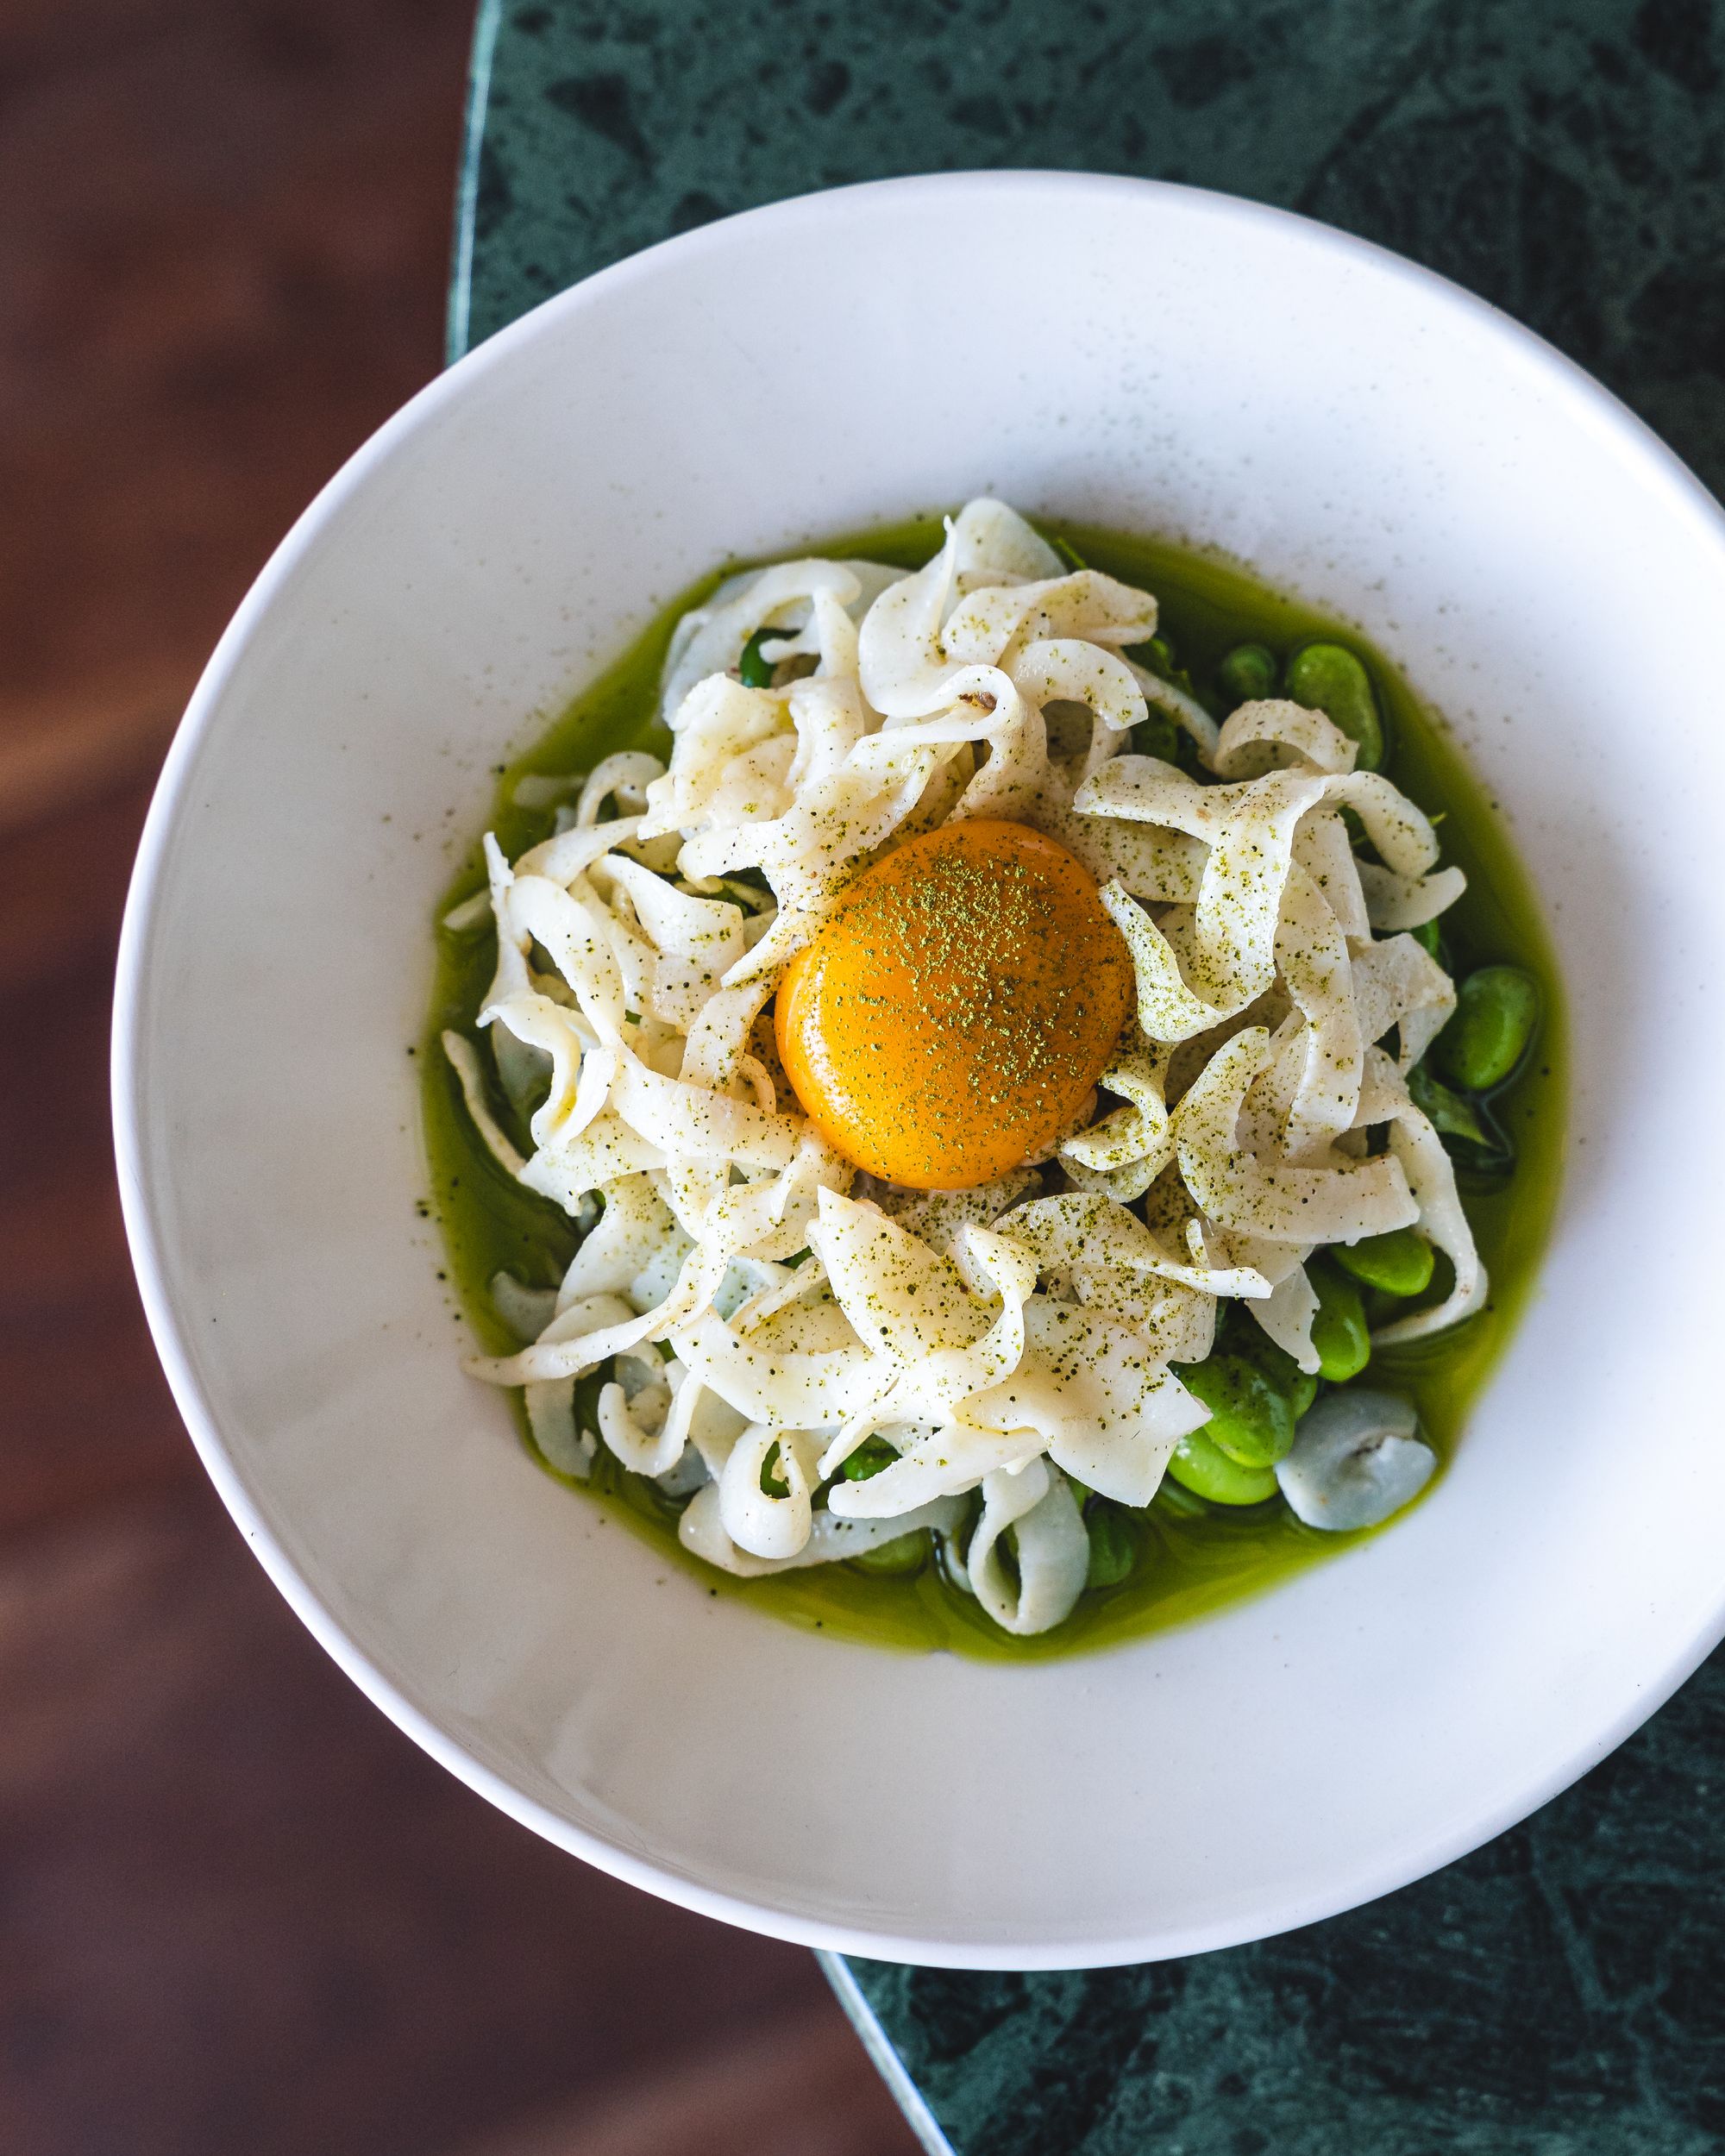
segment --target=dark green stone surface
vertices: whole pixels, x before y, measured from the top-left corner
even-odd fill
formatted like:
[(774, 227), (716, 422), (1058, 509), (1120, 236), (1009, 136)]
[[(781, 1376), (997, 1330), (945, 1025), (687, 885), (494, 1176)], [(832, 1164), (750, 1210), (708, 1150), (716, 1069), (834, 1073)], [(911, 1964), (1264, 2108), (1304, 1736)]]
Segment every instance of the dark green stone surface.
[[(764, 0), (506, 1), (482, 10), (450, 322), (454, 353), (604, 263), (713, 216), (812, 188), (913, 171), (997, 166), (1098, 168), (1194, 182), (1297, 208), (1421, 260), (1502, 305), (1605, 379), (1717, 489), (1725, 486), (1725, 32), (1707, 0), (875, 0), (862, 9)], [(853, 1961), (838, 1984), (932, 2140), (976, 2156), (1695, 2156), (1725, 2148), (1725, 1666), (1716, 1657), (1650, 1726), (1574, 1789), (1474, 1857), (1360, 1912), (1252, 1948), (1141, 1969), (1038, 1977), (960, 1975)]]
[(1288, 205), (1383, 242), (1457, 279), (1539, 329), (1620, 391), (1716, 486), (1725, 481), (1725, 41), (1707, 0), (870, 0), (866, 7), (695, 0), (487, 0), (480, 23), (474, 150), (452, 330), (457, 351), (589, 271), (709, 218), (810, 189), (914, 171), (998, 166), (1100, 169), (1192, 182)]

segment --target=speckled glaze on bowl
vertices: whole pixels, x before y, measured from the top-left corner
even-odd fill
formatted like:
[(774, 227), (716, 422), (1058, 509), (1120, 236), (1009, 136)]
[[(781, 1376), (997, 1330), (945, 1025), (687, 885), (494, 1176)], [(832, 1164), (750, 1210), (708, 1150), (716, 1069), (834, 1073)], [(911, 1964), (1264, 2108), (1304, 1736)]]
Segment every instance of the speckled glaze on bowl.
[[(122, 942), (114, 1068), (122, 1197), (147, 1311), (179, 1401), (217, 1488), (282, 1590), (357, 1683), (435, 1756), (524, 1822), (623, 1877), (710, 1914), (819, 1946), (931, 1964), (1032, 1968), (1142, 1960), (1231, 1944), (1329, 1915), (1416, 1877), (1495, 1834), (1596, 1761), (1659, 1703), (1725, 1630), (1725, 1450), (1703, 1362), (1722, 1138), (1716, 1111), (1725, 892), (1713, 869), (1725, 762), (1712, 683), (1725, 591), (1725, 524), (1715, 503), (1636, 420), (1539, 341), (1439, 279), (1327, 229), (1228, 198), (1131, 180), (999, 173), (886, 183), (786, 204), (696, 231), (593, 278), (479, 348), (385, 427), (313, 504), (239, 611), (186, 714), (147, 829)], [(687, 580), (719, 560), (951, 503), (988, 488), (1030, 510), (1211, 542), (1367, 630), (1449, 716), (1507, 813), (1546, 903), (1571, 1000), (1576, 1092), (1566, 1192), (1541, 1288), (1440, 1493), (1396, 1530), (1252, 1604), (1106, 1656), (1018, 1668), (880, 1652), (801, 1633), (702, 1589), (539, 1475), (513, 1443), (504, 1403), (467, 1382), (430, 1228), (410, 1059), (430, 975), (430, 909), (486, 801), (489, 771)], [(737, 305), (795, 263), (795, 304)]]

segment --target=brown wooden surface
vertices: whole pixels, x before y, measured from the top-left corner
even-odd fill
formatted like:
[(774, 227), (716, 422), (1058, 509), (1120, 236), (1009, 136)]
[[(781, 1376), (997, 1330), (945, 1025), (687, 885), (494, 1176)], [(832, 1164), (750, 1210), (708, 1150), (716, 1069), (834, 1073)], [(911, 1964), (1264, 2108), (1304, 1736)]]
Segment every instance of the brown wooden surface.
[(32, 2156), (902, 2156), (914, 2146), (806, 1955), (696, 1920), (621, 1887), (527, 1836), (427, 1761), (347, 1683), (274, 1595), (204, 1484), (159, 1373), (135, 1300), (113, 1193), (105, 1093), (109, 975), (125, 882), (154, 766), (203, 656), (274, 540), (336, 463), (436, 367), (468, 14), (463, 0), (0, 0), (0, 2151)]

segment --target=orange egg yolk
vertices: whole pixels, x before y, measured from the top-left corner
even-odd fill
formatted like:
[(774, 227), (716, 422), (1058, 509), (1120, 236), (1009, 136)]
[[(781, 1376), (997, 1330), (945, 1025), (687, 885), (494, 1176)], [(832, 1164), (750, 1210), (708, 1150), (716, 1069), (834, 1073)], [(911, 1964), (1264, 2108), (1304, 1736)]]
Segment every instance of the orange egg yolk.
[(1135, 993), (1130, 956), (1086, 868), (1056, 841), (1020, 824), (980, 818), (950, 824), (901, 845), (856, 879), (811, 944), (792, 962), (778, 993), (775, 1017), (779, 1055), (803, 1109), (831, 1144), (857, 1165), (894, 1183), (929, 1190), (968, 1188), (995, 1178), (1048, 1146), (1076, 1117), (1113, 1051)]

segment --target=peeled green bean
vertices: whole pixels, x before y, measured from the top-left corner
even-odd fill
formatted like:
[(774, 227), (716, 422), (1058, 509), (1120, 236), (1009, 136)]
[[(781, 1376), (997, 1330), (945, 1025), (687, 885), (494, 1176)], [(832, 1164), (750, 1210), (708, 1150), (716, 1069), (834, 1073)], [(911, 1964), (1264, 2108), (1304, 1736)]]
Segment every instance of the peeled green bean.
[(1253, 1469), (1269, 1468), (1289, 1451), (1294, 1440), (1295, 1420), (1292, 1401), (1255, 1362), (1240, 1354), (1225, 1351), (1212, 1354), (1204, 1363), (1182, 1369), (1180, 1374), (1189, 1390), (1212, 1411), (1203, 1431), (1210, 1442), (1239, 1464)]
[(1431, 1283), (1436, 1257), (1432, 1245), (1412, 1229), (1400, 1229), (1363, 1238), (1356, 1244), (1333, 1246), (1329, 1254), (1348, 1273), (1365, 1285), (1399, 1297), (1418, 1296)]
[(1262, 643), (1250, 642), (1236, 646), (1224, 655), (1218, 667), (1218, 681), (1230, 705), (1273, 697), (1281, 669), (1275, 655)]
[(1239, 1464), (1226, 1455), (1201, 1429), (1181, 1438), (1169, 1462), (1168, 1472), (1176, 1482), (1214, 1503), (1238, 1506), (1257, 1504), (1277, 1495), (1278, 1484), (1273, 1467), (1252, 1468)]
[(1527, 1050), (1540, 1012), (1540, 987), (1532, 975), (1519, 967), (1498, 964), (1484, 967), (1469, 975), (1459, 986), (1457, 1009), (1434, 1045), (1434, 1056), (1445, 1075), (1470, 1092), (1488, 1092), (1508, 1081)]
[(1138, 1553), (1137, 1538), (1119, 1507), (1105, 1500), (1094, 1500), (1086, 1509), (1085, 1523), (1089, 1539), (1089, 1556), (1086, 1583), (1088, 1588), (1112, 1587), (1123, 1582), (1135, 1568)]
[(1298, 651), (1289, 663), (1286, 693), (1292, 700), (1309, 709), (1321, 710), (1358, 746), (1358, 768), (1374, 771), (1383, 764), (1385, 752), (1384, 730), (1367, 670), (1356, 655), (1340, 645), (1316, 642)]
[(1326, 1259), (1319, 1257), (1308, 1263), (1307, 1275), (1318, 1298), (1319, 1308), (1312, 1322), (1311, 1338), (1320, 1359), (1320, 1374), (1330, 1382), (1342, 1382), (1357, 1376), (1371, 1360), (1371, 1339), (1358, 1284)]

